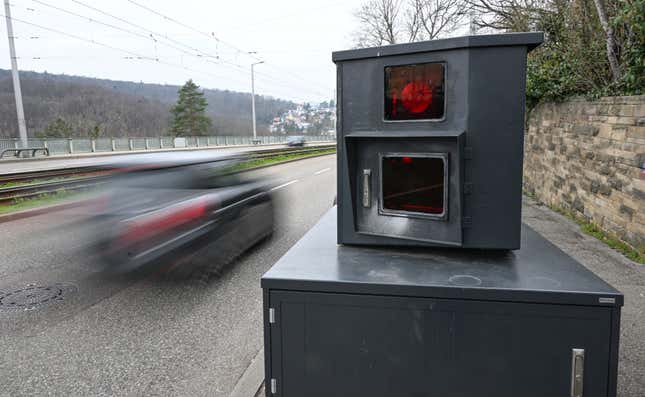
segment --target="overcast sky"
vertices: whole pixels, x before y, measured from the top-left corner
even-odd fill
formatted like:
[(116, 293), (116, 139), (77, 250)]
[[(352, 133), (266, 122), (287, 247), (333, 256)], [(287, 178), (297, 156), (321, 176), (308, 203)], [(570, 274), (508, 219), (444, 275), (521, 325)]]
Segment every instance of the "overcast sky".
[[(11, 0), (19, 68), (25, 70), (154, 83), (181, 84), (190, 78), (203, 87), (250, 92), (250, 64), (257, 61), (244, 53), (256, 51), (255, 57), (267, 63), (256, 66), (256, 93), (300, 101), (330, 100), (334, 93), (335, 69), (331, 59), (332, 51), (351, 47), (351, 34), (356, 25), (353, 14), (364, 0), (334, 0), (314, 1), (292, 0), (240, 0), (236, 1), (208, 0), (132, 0), (150, 9), (146, 10), (127, 0)], [(0, 68), (10, 69), (10, 61), (7, 39), (0, 41)], [(87, 7), (92, 7), (121, 19), (116, 19)], [(6, 35), (5, 19), (2, 18), (2, 34)], [(98, 22), (115, 26), (123, 30), (103, 26)], [(164, 17), (173, 18), (187, 28)]]

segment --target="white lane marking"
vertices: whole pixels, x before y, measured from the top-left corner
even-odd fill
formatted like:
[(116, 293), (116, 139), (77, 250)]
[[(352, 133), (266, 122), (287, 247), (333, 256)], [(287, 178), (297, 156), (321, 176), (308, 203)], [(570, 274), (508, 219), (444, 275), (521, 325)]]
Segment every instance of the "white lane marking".
[(331, 168), (325, 168), (323, 169), (322, 169), (314, 173), (314, 175), (318, 175), (331, 170)]
[(285, 187), (298, 182), (300, 181), (296, 179), (278, 186), (274, 187), (275, 188), (270, 189), (270, 191), (274, 191)]

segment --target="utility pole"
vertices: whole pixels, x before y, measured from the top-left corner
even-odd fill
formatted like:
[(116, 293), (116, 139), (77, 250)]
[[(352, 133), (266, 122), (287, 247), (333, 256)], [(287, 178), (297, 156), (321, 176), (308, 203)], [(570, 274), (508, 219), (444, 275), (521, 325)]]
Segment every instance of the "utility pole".
[[(252, 63), (251, 66), (251, 77), (252, 99), (252, 111), (253, 133), (253, 141), (257, 140), (256, 125), (255, 104), (254, 78), (254, 66), (257, 65), (264, 63), (264, 61), (258, 61), (260, 62)], [(4, 0), (7, 1), (9, 0)]]
[(12, 69), (12, 75), (16, 106), (19, 131), (22, 147), (27, 147), (28, 143), (27, 132), (23, 106), (21, 88), (17, 63), (17, 60), (15, 48), (11, 14), (9, 0), (4, 0), (6, 21)]

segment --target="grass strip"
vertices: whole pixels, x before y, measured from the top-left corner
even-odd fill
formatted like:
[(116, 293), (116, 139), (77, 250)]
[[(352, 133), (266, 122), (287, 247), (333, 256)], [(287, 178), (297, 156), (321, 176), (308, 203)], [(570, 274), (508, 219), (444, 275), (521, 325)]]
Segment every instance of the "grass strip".
[(280, 154), (265, 158), (251, 160), (240, 163), (233, 166), (229, 169), (227, 169), (227, 172), (238, 172), (250, 170), (256, 168), (288, 161), (316, 156), (331, 154), (336, 153), (336, 147), (329, 148), (303, 153), (291, 153)]
[(625, 242), (617, 236), (603, 229), (597, 224), (566, 209), (552, 205), (548, 205), (539, 201), (535, 195), (525, 191), (524, 194), (528, 197), (543, 205), (575, 222), (585, 234), (592, 236), (604, 243), (611, 248), (619, 252), (629, 259), (640, 264), (645, 264), (645, 249), (638, 249)]
[(79, 176), (75, 175), (76, 176), (65, 176), (49, 178), (36, 179), (25, 181), (20, 181), (0, 183), (0, 189), (5, 188), (24, 187), (46, 183), (65, 181), (70, 181), (76, 179), (81, 179), (87, 176), (83, 175)]
[(56, 204), (61, 201), (79, 197), (83, 195), (83, 193), (61, 189), (54, 192), (40, 195), (27, 199), (16, 199), (10, 204), (0, 206), (0, 214), (5, 214), (29, 209), (39, 207)]

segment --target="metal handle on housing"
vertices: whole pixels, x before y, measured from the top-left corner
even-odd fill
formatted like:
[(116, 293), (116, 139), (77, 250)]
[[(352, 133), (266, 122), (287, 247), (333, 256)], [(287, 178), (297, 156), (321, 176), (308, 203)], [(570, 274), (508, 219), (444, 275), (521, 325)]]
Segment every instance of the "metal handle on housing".
[(371, 169), (363, 169), (362, 203), (363, 207), (368, 208), (371, 206)]
[(571, 375), (571, 397), (583, 397), (584, 364), (584, 349), (572, 348)]

